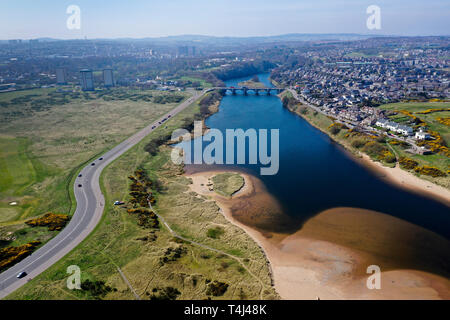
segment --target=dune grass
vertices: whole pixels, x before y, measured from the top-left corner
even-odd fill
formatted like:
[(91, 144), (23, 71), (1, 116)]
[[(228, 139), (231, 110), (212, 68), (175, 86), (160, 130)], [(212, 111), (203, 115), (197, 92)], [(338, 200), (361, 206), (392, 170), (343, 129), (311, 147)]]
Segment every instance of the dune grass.
[(219, 194), (223, 196), (230, 197), (236, 192), (240, 190), (243, 186), (245, 182), (243, 177), (236, 173), (226, 172), (228, 173), (223, 173), (216, 175), (212, 178), (213, 186), (214, 191)]

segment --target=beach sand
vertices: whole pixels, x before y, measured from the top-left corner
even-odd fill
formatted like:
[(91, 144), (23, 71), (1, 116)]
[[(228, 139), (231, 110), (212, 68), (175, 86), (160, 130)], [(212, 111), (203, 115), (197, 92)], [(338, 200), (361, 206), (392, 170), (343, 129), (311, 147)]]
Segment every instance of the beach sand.
[[(279, 223), (289, 223), (289, 218), (282, 213), (276, 199), (267, 193), (261, 181), (255, 177), (239, 172), (245, 179), (245, 186), (230, 199), (216, 194), (207, 187), (209, 179), (224, 170), (192, 173), (187, 175), (192, 181), (191, 190), (208, 197), (217, 202), (226, 218), (232, 223), (243, 229), (260, 245), (270, 264), (274, 281), (275, 288), (283, 299), (450, 299), (449, 262), (450, 243), (440, 236), (418, 226), (385, 214), (356, 208), (333, 208), (320, 213), (306, 222), (298, 231), (288, 234), (264, 231), (268, 225), (274, 226)], [(368, 289), (366, 283), (369, 275), (366, 268), (371, 265), (378, 265), (381, 270), (381, 289)]]
[[(442, 186), (440, 186), (431, 182), (420, 178), (407, 171), (400, 168), (398, 164), (393, 168), (383, 166), (381, 163), (374, 161), (367, 155), (361, 153), (361, 158), (357, 159), (363, 165), (374, 172), (379, 178), (384, 180), (387, 182), (406, 189), (413, 192), (430, 197), (450, 207), (450, 190)], [(354, 159), (356, 157), (350, 156)]]

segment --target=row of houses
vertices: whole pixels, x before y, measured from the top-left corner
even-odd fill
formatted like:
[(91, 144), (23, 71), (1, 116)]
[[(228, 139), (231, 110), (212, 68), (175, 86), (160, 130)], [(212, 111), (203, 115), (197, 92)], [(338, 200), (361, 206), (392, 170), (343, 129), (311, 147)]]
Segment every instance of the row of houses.
[(402, 134), (406, 136), (410, 136), (413, 135), (414, 131), (411, 127), (404, 125), (399, 124), (390, 120), (381, 118), (383, 119), (378, 119), (375, 124), (377, 126), (383, 128), (385, 128), (394, 132)]

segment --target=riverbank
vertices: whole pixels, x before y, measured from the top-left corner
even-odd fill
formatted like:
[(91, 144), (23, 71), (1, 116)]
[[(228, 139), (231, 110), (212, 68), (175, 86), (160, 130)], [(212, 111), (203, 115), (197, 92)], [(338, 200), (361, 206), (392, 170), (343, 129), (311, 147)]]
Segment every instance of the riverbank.
[[(244, 224), (238, 215), (239, 207), (265, 192), (263, 185), (256, 177), (240, 172), (245, 181), (244, 187), (230, 199), (220, 196), (207, 188), (207, 183), (213, 176), (226, 171), (221, 170), (192, 173), (185, 175), (192, 180), (190, 190), (207, 197), (217, 203), (226, 219), (246, 232), (262, 249), (270, 263), (275, 290), (285, 299), (450, 299), (450, 283), (442, 273), (446, 272), (435, 257), (442, 257), (450, 248), (447, 240), (427, 230), (391, 216), (372, 211), (354, 208), (335, 208), (324, 211), (307, 221), (298, 231), (291, 234), (282, 234), (264, 231), (253, 226), (259, 224), (256, 220), (261, 218), (255, 210), (248, 218)], [(367, 267), (373, 264), (379, 265), (381, 269), (381, 290), (370, 290), (366, 288)], [(425, 241), (418, 243), (418, 237)], [(267, 206), (276, 205), (268, 202)]]
[(305, 120), (312, 126), (325, 134), (332, 140), (337, 143), (345, 149), (347, 155), (373, 172), (382, 180), (398, 187), (403, 188), (421, 195), (425, 195), (450, 207), (450, 189), (444, 187), (428, 180), (422, 179), (412, 173), (400, 168), (398, 163), (392, 164), (383, 164), (379, 161), (374, 160), (366, 154), (351, 146), (349, 141), (340, 138), (336, 135), (332, 135), (326, 128), (333, 124), (333, 120), (319, 113), (314, 117), (322, 119), (314, 120), (310, 113), (311, 108), (305, 105), (301, 105), (308, 109), (308, 112), (302, 111), (298, 108), (294, 109), (289, 107), (287, 109), (301, 117)]

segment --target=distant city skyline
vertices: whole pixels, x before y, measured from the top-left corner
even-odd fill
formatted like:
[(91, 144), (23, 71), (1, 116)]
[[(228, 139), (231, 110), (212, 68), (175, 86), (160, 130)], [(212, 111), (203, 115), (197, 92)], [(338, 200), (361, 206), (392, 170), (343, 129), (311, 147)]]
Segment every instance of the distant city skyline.
[[(254, 36), (268, 36), (292, 33), (347, 33), (383, 35), (448, 35), (450, 28), (450, 0), (430, 0), (426, 1), (412, 0), (379, 0), (319, 0), (313, 1), (291, 0), (280, 0), (272, 2), (227, 0), (223, 2), (203, 0), (173, 0), (169, 2), (158, 0), (145, 1), (131, 0), (125, 2), (116, 0), (82, 0), (58, 1), (42, 0), (38, 1), (26, 0), (18, 0), (0, 4), (0, 39), (30, 39), (47, 37), (61, 39), (102, 38), (138, 38), (193, 34), (199, 35), (239, 37)], [(368, 15), (365, 10), (372, 4), (381, 8), (381, 30), (369, 30), (366, 26)], [(66, 11), (70, 5), (78, 6), (81, 11), (81, 22), (80, 29), (67, 29), (67, 21), (70, 15)]]

